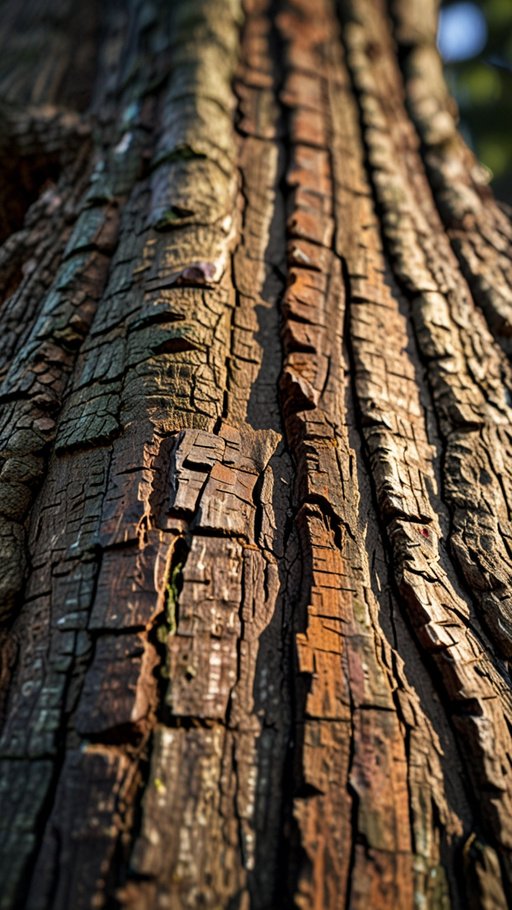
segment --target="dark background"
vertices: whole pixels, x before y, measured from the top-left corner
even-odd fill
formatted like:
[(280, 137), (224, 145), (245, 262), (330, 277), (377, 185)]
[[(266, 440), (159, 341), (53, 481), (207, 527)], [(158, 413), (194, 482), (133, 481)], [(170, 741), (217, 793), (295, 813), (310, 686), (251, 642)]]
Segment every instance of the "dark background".
[[(460, 127), (465, 138), (483, 164), (493, 173), (492, 186), (498, 198), (512, 205), (512, 0), (485, 0), (485, 2), (443, 2), (441, 11), (439, 35), (439, 47), (444, 58), (448, 85), (458, 104), (461, 118)], [(474, 46), (471, 55), (461, 59), (456, 59), (472, 42)]]

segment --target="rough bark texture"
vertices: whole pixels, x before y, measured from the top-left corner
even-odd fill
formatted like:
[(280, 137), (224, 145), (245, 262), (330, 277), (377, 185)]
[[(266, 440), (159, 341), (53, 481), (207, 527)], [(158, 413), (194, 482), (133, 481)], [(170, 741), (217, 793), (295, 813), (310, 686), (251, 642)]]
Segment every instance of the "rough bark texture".
[(436, 0), (89, 0), (4, 0), (0, 52), (0, 274), (2, 281), (0, 536), (2, 548), (0, 662), (0, 909), (5, 910), (250, 910), (429, 910), (505, 908), (512, 892), (512, 583), (511, 225), (485, 185), (483, 171), (460, 140), (435, 47)]

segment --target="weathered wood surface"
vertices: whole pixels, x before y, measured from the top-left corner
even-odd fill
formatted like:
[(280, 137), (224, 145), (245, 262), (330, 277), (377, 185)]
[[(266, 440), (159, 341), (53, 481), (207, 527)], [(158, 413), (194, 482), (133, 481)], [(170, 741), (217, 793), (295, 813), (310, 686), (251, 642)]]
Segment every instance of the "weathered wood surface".
[(0, 274), (2, 281), (0, 536), (2, 546), (0, 660), (0, 908), (35, 910), (238, 910), (429, 910), (506, 908), (512, 894), (512, 587), (511, 226), (459, 136), (435, 47), (436, 0), (128, 0), (73, 4), (69, 0), (5, 0), (0, 48)]

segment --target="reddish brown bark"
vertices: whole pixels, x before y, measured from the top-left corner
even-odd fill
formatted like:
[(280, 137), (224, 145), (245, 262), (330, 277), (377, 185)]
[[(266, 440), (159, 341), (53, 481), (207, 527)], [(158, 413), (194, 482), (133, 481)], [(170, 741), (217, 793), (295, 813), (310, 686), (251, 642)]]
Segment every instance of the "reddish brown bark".
[(63, 0), (23, 5), (6, 0), (2, 53), (0, 274), (2, 278), (0, 537), (2, 545), (1, 603), (0, 908), (35, 910), (234, 908), (323, 910), (505, 908), (512, 889), (510, 518), (510, 224), (482, 181), (482, 170), (460, 140), (435, 49), (435, 3), (366, 0), (190, 0), (89, 4), (86, 12)]

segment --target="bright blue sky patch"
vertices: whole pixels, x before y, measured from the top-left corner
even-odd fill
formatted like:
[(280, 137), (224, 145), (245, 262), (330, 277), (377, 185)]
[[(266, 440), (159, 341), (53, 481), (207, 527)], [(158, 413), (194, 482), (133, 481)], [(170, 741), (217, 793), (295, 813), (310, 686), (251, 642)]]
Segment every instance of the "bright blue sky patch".
[(444, 60), (450, 62), (469, 59), (480, 53), (484, 48), (487, 38), (487, 27), (484, 15), (477, 5), (471, 2), (457, 2), (441, 10), (440, 15), (438, 33), (438, 48)]

